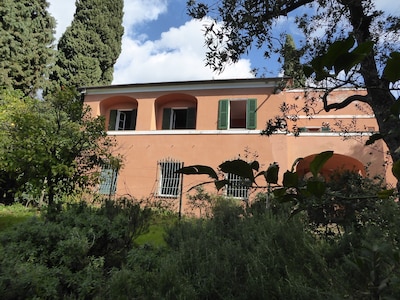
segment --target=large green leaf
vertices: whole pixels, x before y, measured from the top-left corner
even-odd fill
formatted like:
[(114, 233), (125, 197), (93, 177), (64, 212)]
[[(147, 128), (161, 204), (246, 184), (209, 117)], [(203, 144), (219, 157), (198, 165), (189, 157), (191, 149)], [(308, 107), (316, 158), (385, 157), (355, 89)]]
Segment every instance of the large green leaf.
[(392, 82), (396, 82), (396, 81), (400, 80), (400, 52), (392, 52), (390, 57), (387, 61), (386, 68), (385, 66), (384, 72), (384, 76), (389, 80)]
[(398, 181), (400, 181), (400, 160), (397, 160), (397, 161), (393, 163), (392, 170), (393, 175), (395, 176)]
[(309, 192), (313, 195), (319, 198), (320, 197), (324, 194), (326, 189), (326, 185), (325, 182), (313, 180), (309, 180), (308, 182), (307, 180), (307, 191)]
[(341, 71), (345, 71), (347, 73), (355, 66), (361, 62), (368, 54), (370, 54), (373, 48), (374, 43), (371, 41), (367, 41), (357, 46), (354, 50), (350, 52), (346, 52), (337, 57), (337, 58), (334, 64), (335, 70), (335, 74), (338, 75)]
[(342, 40), (335, 41), (335, 42), (330, 45), (326, 54), (322, 56), (324, 66), (330, 69), (336, 65), (342, 56), (348, 52), (354, 45), (355, 41), (353, 37), (349, 37), (349, 38)]
[(231, 161), (226, 161), (223, 163), (219, 165), (220, 170), (225, 173), (229, 173), (237, 175), (243, 178), (247, 178), (248, 179), (252, 182), (254, 182), (253, 166), (245, 161), (240, 159), (235, 160)]
[(315, 156), (315, 157), (311, 163), (310, 164), (310, 170), (314, 177), (317, 177), (318, 174), (324, 165), (333, 155), (333, 151), (324, 151)]
[(278, 181), (279, 165), (275, 162), (271, 164), (270, 165), (264, 175), (266, 179), (267, 183), (272, 184), (276, 184)]
[(372, 51), (374, 43), (372, 41), (368, 41), (359, 45), (352, 50), (355, 44), (355, 39), (351, 36), (346, 39), (336, 41), (330, 45), (325, 53), (314, 58), (310, 63), (310, 65), (304, 65), (303, 70), (306, 76), (308, 77), (315, 73), (316, 80), (320, 81), (331, 76), (328, 71), (334, 71), (336, 76), (342, 71), (348, 73), (351, 69), (362, 61)]
[(293, 187), (297, 187), (298, 185), (298, 174), (295, 172), (286, 171), (283, 176), (283, 186), (287, 188)]
[(203, 174), (208, 175), (212, 178), (218, 180), (218, 176), (217, 174), (211, 167), (202, 165), (194, 165), (192, 166), (188, 166), (177, 170), (176, 173), (179, 173), (187, 175), (191, 175), (196, 174), (198, 175)]

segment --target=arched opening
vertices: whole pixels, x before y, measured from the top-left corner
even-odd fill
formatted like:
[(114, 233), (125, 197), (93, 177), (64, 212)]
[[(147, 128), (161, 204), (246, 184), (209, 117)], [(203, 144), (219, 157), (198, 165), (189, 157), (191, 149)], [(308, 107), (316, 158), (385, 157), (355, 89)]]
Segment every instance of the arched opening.
[(155, 102), (156, 120), (156, 126), (157, 130), (174, 129), (196, 129), (197, 104), (197, 99), (193, 96), (187, 94), (177, 93), (171, 93), (157, 98)]
[(100, 111), (101, 115), (105, 116), (106, 120), (106, 128), (111, 131), (116, 130), (136, 130), (136, 120), (137, 116), (138, 104), (137, 100), (133, 98), (125, 96), (115, 96), (103, 100), (100, 104)]
[[(356, 159), (352, 157), (346, 155), (338, 154), (334, 154), (324, 165), (320, 171), (320, 175), (327, 180), (336, 172), (340, 173), (345, 171), (349, 171), (360, 174), (362, 176), (366, 177), (366, 171), (363, 163)], [(299, 178), (303, 178), (308, 176), (306, 175), (310, 173), (310, 164), (313, 160), (317, 154), (313, 154), (304, 158), (297, 164), (296, 171), (299, 177)]]

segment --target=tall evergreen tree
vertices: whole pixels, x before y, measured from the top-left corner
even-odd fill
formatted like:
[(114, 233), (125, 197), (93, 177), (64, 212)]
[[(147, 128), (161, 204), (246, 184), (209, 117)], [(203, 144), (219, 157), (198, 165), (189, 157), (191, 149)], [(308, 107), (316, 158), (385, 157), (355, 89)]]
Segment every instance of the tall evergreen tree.
[(305, 77), (302, 64), (300, 62), (300, 54), (295, 45), (293, 38), (290, 34), (287, 34), (285, 43), (282, 49), (283, 65), (284, 76), (291, 77), (293, 81), (292, 86), (295, 87), (304, 87), (305, 83)]
[(76, 0), (76, 11), (71, 26), (68, 27), (58, 43), (58, 54), (52, 78), (58, 85), (74, 87), (90, 85), (106, 85), (111, 83), (113, 78), (114, 65), (121, 51), (121, 41), (123, 33), (122, 21), (123, 15), (123, 0)]
[(22, 90), (24, 94), (34, 96), (38, 89), (44, 88), (47, 77), (47, 71), (53, 57), (52, 43), (54, 42), (54, 37), (55, 19), (46, 11), (49, 5), (46, 0), (2, 0), (0, 6), (0, 86), (11, 87), (15, 89)]

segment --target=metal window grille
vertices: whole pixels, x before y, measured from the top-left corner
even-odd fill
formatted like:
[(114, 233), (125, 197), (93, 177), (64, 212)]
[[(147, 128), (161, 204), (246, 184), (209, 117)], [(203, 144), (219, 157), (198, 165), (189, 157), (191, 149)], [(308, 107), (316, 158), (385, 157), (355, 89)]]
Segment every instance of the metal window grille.
[(100, 179), (99, 194), (106, 195), (114, 195), (116, 191), (116, 186), (118, 174), (118, 170), (108, 165), (105, 165), (101, 167)]
[(230, 183), (226, 185), (226, 196), (241, 199), (248, 199), (249, 188), (249, 184), (248, 180), (245, 179), (240, 176), (230, 173), (226, 173), (226, 178), (229, 182)]
[(174, 172), (183, 167), (183, 163), (169, 158), (158, 162), (160, 178), (159, 179), (159, 191), (157, 195), (167, 197), (176, 197), (180, 194), (182, 175)]

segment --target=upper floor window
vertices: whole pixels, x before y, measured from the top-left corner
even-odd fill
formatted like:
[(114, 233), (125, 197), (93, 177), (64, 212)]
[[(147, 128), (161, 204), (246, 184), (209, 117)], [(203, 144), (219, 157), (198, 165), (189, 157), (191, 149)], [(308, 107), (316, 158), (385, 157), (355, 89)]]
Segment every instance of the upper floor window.
[(231, 100), (225, 99), (219, 101), (218, 116), (218, 129), (256, 129), (257, 122), (256, 117), (257, 101), (256, 99), (238, 100)]
[(163, 113), (162, 125), (162, 129), (195, 129), (196, 119), (196, 107), (190, 107), (188, 108), (164, 108)]
[(137, 109), (131, 109), (127, 110), (111, 110), (110, 113), (109, 123), (108, 130), (135, 130), (136, 126)]

